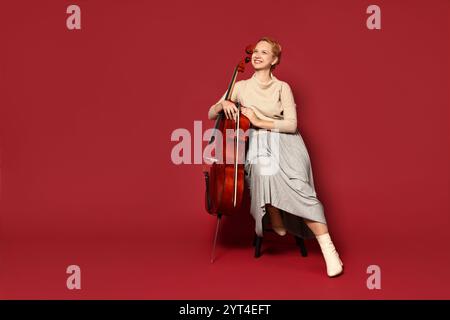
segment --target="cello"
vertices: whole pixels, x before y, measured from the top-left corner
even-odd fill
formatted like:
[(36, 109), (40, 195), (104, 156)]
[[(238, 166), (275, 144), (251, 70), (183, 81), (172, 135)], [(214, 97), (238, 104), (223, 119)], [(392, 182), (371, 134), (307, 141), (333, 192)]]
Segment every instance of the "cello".
[[(248, 136), (244, 134), (250, 127), (250, 122), (248, 118), (241, 114), (241, 104), (238, 102), (234, 102), (238, 110), (235, 119), (227, 119), (223, 110), (217, 116), (213, 132), (207, 145), (215, 144), (216, 158), (210, 158), (211, 163), (205, 167), (203, 171), (206, 185), (205, 198), (205, 206), (208, 213), (217, 216), (217, 221), (211, 257), (211, 263), (214, 262), (215, 254), (215, 250), (219, 229), (220, 222), (223, 215), (232, 215), (239, 211), (243, 201), (243, 197), (245, 181), (244, 163), (246, 146)], [(245, 48), (246, 57), (239, 62), (235, 68), (224, 99), (230, 101), (238, 73), (245, 71), (245, 64), (250, 62), (254, 47), (250, 45)], [(217, 150), (223, 151), (219, 153), (223, 159), (217, 159)], [(221, 138), (217, 137), (221, 134)]]

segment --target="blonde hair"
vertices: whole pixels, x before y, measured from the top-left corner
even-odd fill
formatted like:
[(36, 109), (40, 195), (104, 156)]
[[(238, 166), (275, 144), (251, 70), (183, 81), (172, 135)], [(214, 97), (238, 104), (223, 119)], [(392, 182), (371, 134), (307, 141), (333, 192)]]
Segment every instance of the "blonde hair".
[(275, 68), (279, 63), (280, 65), (281, 59), (282, 48), (281, 46), (277, 41), (270, 37), (268, 37), (266, 36), (259, 39), (257, 43), (264, 41), (270, 44), (272, 48), (273, 55), (278, 58), (276, 63), (275, 64), (271, 66), (271, 70), (275, 69)]

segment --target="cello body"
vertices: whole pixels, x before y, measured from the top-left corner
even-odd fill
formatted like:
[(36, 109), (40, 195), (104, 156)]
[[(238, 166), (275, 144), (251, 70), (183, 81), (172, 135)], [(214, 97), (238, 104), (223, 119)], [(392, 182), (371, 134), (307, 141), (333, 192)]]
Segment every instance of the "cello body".
[[(231, 215), (237, 212), (241, 206), (243, 197), (245, 182), (245, 175), (244, 166), (248, 137), (245, 133), (247, 132), (250, 126), (250, 122), (247, 117), (240, 115), (239, 124), (238, 126), (235, 120), (227, 119), (222, 115), (218, 123), (217, 131), (223, 134), (221, 139), (214, 139), (217, 143), (216, 148), (216, 154), (221, 154), (223, 161), (218, 160), (210, 165), (209, 170), (205, 173), (206, 183), (205, 206), (208, 213), (215, 215)], [(217, 152), (218, 148), (223, 152)]]
[[(208, 213), (213, 215), (217, 215), (219, 219), (223, 215), (231, 215), (237, 212), (240, 208), (242, 203), (245, 183), (245, 173), (244, 169), (245, 153), (247, 148), (248, 132), (250, 125), (249, 119), (241, 113), (241, 106), (239, 102), (234, 102), (238, 110), (236, 119), (227, 119), (223, 111), (218, 114), (215, 125), (214, 132), (208, 144), (215, 143), (216, 158), (204, 171), (206, 185), (205, 200), (205, 207)], [(225, 96), (225, 100), (229, 100), (232, 95), (232, 93), (238, 72), (243, 72), (245, 68), (245, 63), (249, 63), (253, 47), (248, 45), (246, 49), (247, 56), (237, 65)]]

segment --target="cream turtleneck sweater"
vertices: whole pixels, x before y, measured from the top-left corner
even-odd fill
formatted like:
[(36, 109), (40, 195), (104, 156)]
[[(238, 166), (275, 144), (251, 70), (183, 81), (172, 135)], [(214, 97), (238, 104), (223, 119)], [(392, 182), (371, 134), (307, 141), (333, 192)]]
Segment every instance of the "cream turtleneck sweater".
[[(234, 88), (232, 95), (231, 100), (235, 102), (239, 102), (246, 107), (252, 108), (257, 116), (263, 120), (274, 121), (274, 128), (279, 130), (280, 132), (295, 133), (297, 129), (297, 121), (296, 106), (290, 86), (286, 82), (278, 80), (271, 72), (271, 80), (266, 83), (262, 83), (256, 76), (255, 72), (252, 77), (248, 79), (236, 82)], [(214, 105), (210, 107), (208, 114), (209, 119), (215, 119), (217, 115), (214, 110)], [(225, 94), (221, 98), (217, 103), (224, 101)]]

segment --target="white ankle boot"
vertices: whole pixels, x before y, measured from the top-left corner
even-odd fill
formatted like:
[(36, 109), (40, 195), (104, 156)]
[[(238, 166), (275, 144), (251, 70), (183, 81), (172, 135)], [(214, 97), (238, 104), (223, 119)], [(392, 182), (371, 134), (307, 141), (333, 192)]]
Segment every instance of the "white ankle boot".
[(328, 277), (332, 277), (337, 276), (343, 272), (343, 264), (330, 237), (329, 232), (315, 237), (320, 245), (326, 264)]

